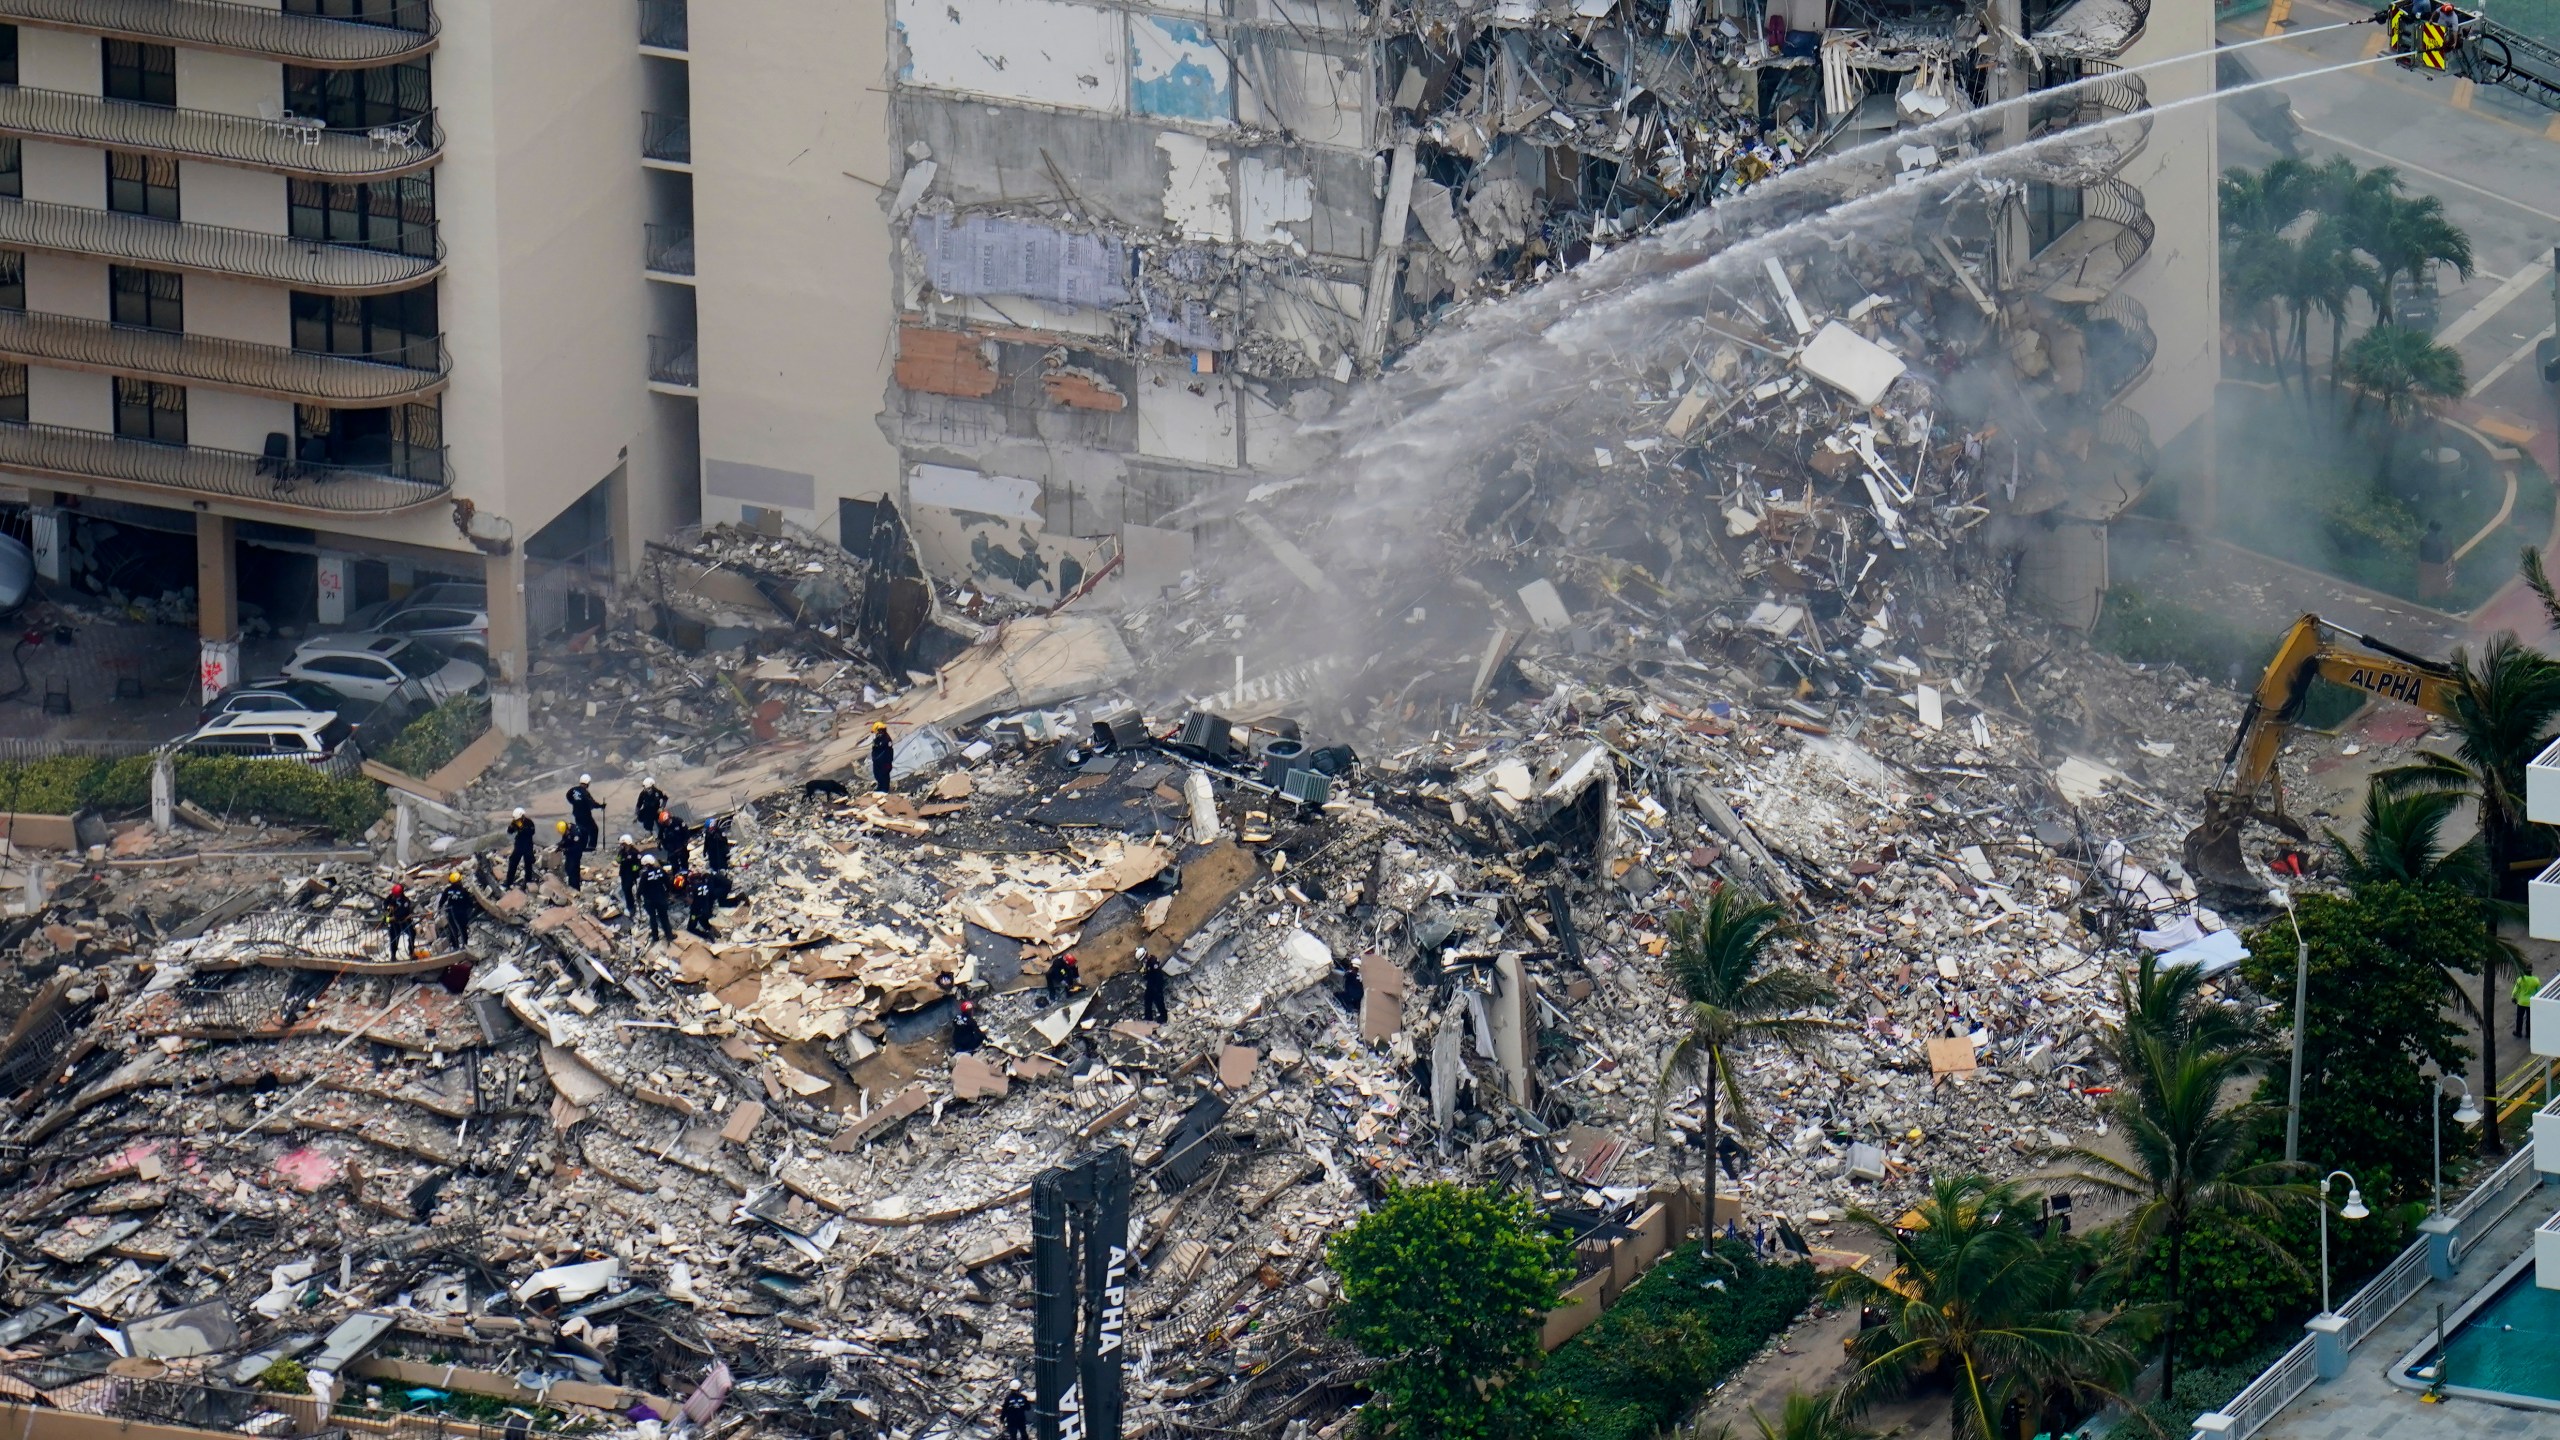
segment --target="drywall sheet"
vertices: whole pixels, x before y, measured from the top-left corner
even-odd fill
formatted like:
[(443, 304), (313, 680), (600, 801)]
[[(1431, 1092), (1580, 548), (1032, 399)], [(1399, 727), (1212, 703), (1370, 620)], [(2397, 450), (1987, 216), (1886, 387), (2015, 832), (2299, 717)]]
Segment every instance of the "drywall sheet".
[(983, 515), (1037, 521), (1041, 485), (1035, 480), (984, 474), (951, 466), (919, 465), (911, 472), (910, 499), (915, 505), (930, 505)]
[(1314, 185), (1311, 175), (1290, 170), (1280, 159), (1247, 154), (1240, 159), (1235, 170), (1241, 237), (1245, 244), (1292, 247), (1304, 254), (1307, 226), (1314, 216)]
[(1129, 98), (1134, 114), (1222, 125), (1233, 122), (1233, 70), (1226, 54), (1199, 22), (1134, 13), (1129, 18)]
[(964, 220), (929, 214), (915, 220), (911, 233), (931, 284), (945, 294), (964, 297), (997, 295), (1026, 297), (1064, 306), (1099, 308), (1125, 303), (1130, 297), (1128, 248), (1116, 239), (1003, 218), (979, 216)]
[(912, 508), (919, 553), (929, 571), (947, 582), (968, 582), (998, 595), (1053, 607), (1106, 566), (1116, 548), (1113, 540), (1088, 540), (1050, 534), (1037, 522), (918, 504)]
[(895, 0), (894, 22), (905, 42), (906, 60), (898, 76), (905, 83), (1031, 103), (1116, 113), (1124, 112), (1126, 42), (1119, 12), (1053, 0)]
[(1234, 214), (1229, 152), (1226, 147), (1184, 132), (1160, 132), (1156, 142), (1167, 163), (1163, 206), (1165, 222), (1187, 238), (1222, 243), (1234, 240)]
[(1239, 43), (1238, 56), (1247, 81), (1238, 89), (1237, 104), (1242, 122), (1261, 128), (1285, 130), (1302, 144), (1366, 149), (1368, 77), (1362, 60), (1276, 44), (1265, 34)]
[(1233, 468), (1238, 460), (1235, 404), (1226, 375), (1193, 373), (1187, 366), (1156, 365), (1141, 367), (1135, 397), (1139, 418), (1139, 448), (1142, 454), (1186, 462)]

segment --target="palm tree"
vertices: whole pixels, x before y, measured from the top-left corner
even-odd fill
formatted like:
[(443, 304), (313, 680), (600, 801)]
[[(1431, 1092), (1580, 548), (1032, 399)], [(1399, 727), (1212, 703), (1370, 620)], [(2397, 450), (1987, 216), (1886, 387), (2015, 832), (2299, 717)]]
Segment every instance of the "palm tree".
[(2333, 383), (2354, 294), (2376, 295), (2379, 282), (2376, 268), (2355, 254), (2346, 241), (2342, 227), (2333, 219), (2325, 216), (2288, 250), (2283, 297), (2293, 316), (2292, 345), (2297, 365), (2304, 375), (2306, 401), (2309, 396), (2308, 328), (2313, 313), (2326, 317), (2331, 325)]
[(1863, 1210), (1850, 1210), (1849, 1219), (1887, 1240), (1896, 1267), (1889, 1282), (1849, 1269), (1832, 1281), (1828, 1299), (1879, 1308), (1886, 1319), (1848, 1342), (1855, 1369), (1833, 1402), (1850, 1415), (1907, 1386), (1920, 1373), (1944, 1369), (1955, 1387), (1950, 1433), (1954, 1440), (1999, 1440), (2000, 1419), (2012, 1401), (2032, 1407), (2053, 1390), (2113, 1397), (2139, 1366), (2127, 1328), (2134, 1314), (2097, 1305), (2083, 1280), (2085, 1247), (2036, 1224), (2035, 1208), (2015, 1187), (1976, 1175), (1938, 1178), (1917, 1209), (1918, 1227), (1907, 1230)]
[[(2231, 1048), (2190, 1033), (2180, 1045), (2137, 1020), (2129, 1007), (2127, 1025), (2114, 1035), (2130, 1084), (2114, 1095), (2110, 1108), (2121, 1130), (2127, 1159), (2084, 1145), (2061, 1152), (2080, 1167), (2071, 1177), (2135, 1199), (2131, 1211), (2113, 1230), (2127, 1269), (2140, 1264), (2155, 1241), (2166, 1238), (2168, 1316), (2163, 1341), (2163, 1393), (2174, 1383), (2184, 1278), (2185, 1240), (2199, 1216), (2210, 1213), (2257, 1219), (2276, 1214), (2289, 1164), (2254, 1161), (2257, 1128), (2275, 1107), (2252, 1100), (2225, 1103), (2230, 1082), (2256, 1068), (2265, 1052), (2253, 1043)], [(2291, 1267), (2290, 1257), (2252, 1228), (2236, 1227), (2278, 1262)]]
[(1792, 1391), (1785, 1398), (1776, 1424), (1754, 1408), (1751, 1418), (1762, 1440), (1873, 1440), (1876, 1433), (1853, 1426), (1828, 1394), (1814, 1395)]
[(2369, 786), (2362, 811), (2359, 840), (2350, 842), (2333, 829), (2325, 831), (2351, 892), (2381, 882), (2416, 886), (2445, 885), (2472, 894), (2487, 894), (2487, 875), (2475, 841), (2448, 848), (2440, 832), (2462, 802), (2461, 794), (2441, 791), (2395, 793), (2381, 786)]
[[(2450, 264), (2464, 281), (2470, 278), (2475, 258), (2467, 233), (2446, 218), (2441, 198), (2430, 195), (2411, 196), (2385, 192), (2364, 205), (2354, 224), (2354, 244), (2373, 260), (2386, 297), (2400, 276), (2421, 277), (2436, 263)], [(2388, 301), (2380, 313), (2388, 319)], [(2398, 188), (2395, 174), (2391, 190)]]
[(2365, 332), (2348, 350), (2339, 374), (2359, 391), (2350, 418), (2370, 399), (2380, 408), (2391, 438), (2381, 449), (2377, 475), (2387, 474), (2403, 433), (2413, 422), (2446, 401), (2462, 398), (2467, 384), (2461, 357), (2423, 332), (2385, 323)]
[(2223, 305), (2226, 316), (2254, 323), (2266, 342), (2268, 357), (2280, 390), (2284, 385), (2283, 352), (2280, 337), (2281, 305), (2291, 246), (2286, 241), (2227, 237), (2223, 246)]
[(2323, 186), (2318, 171), (2301, 160), (2288, 157), (2277, 159), (2256, 173), (2236, 166), (2225, 171), (2219, 187), (2221, 222), (2226, 235), (2271, 237), (2286, 229), (2315, 204)]
[(2152, 1077), (2144, 1062), (2149, 1058), (2130, 1042), (2145, 1037), (2170, 1050), (2192, 1047), (2238, 1055), (2256, 1055), (2272, 1043), (2272, 1031), (2258, 1012), (2238, 1006), (2213, 1003), (2204, 993), (2205, 979), (2199, 966), (2162, 967), (2156, 953), (2145, 951), (2134, 967), (2117, 975), (2122, 1023), (2102, 1031), (2102, 1044), (2119, 1073), (2138, 1084), (2149, 1083)]
[(1729, 1100), (1738, 1129), (1752, 1125), (1732, 1061), (1733, 1052), (1752, 1042), (1772, 1041), (1799, 1052), (1836, 1022), (1803, 1014), (1831, 997), (1829, 989), (1810, 973), (1790, 967), (1763, 969), (1770, 947), (1789, 931), (1783, 907), (1722, 885), (1711, 894), (1704, 912), (1685, 910), (1670, 917), (1666, 969), (1687, 1007), (1687, 1031), (1666, 1060), (1656, 1098), (1655, 1129), (1657, 1140), (1674, 1079), (1684, 1070), (1695, 1072), (1706, 1101), (1706, 1216), (1713, 1227), (1720, 1106)]
[[(2475, 658), (2459, 648), (2454, 652), (2451, 714), (2457, 741), (2453, 754), (2423, 752), (2419, 762), (2377, 775), (2374, 784), (2395, 794), (2441, 792), (2464, 796), (2475, 802), (2480, 859), (2498, 899), (2511, 899), (2519, 862), (2529, 862), (2542, 847), (2525, 809), (2526, 769), (2560, 727), (2560, 664), (2522, 645), (2512, 634), (2500, 634)], [(2485, 1093), (2494, 1094), (2501, 1077), (2496, 1062), (2495, 983), (2499, 973), (2512, 965), (2514, 951), (2496, 932), (2503, 909), (2484, 906), (2485, 941), (2476, 959), (2480, 989), (2478, 1005)], [(2504, 1148), (2496, 1125), (2483, 1126), (2483, 1154), (2496, 1155)]]

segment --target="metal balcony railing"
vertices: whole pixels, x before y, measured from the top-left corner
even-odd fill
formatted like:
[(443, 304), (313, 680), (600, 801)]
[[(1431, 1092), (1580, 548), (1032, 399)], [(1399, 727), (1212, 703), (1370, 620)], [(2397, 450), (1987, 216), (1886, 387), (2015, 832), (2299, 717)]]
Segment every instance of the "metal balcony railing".
[(0, 134), (144, 152), (344, 181), (387, 178), (425, 168), (437, 160), (444, 137), (432, 114), (366, 131), (331, 131), (315, 120), (290, 117), (271, 119), (107, 100), (94, 96), (16, 86), (0, 86)]
[(306, 512), (337, 514), (381, 514), (403, 511), (434, 502), (450, 492), (450, 479), (425, 481), (403, 479), (365, 470), (273, 460), (247, 453), (202, 446), (174, 446), (127, 439), (107, 433), (48, 425), (0, 423), (0, 468), (73, 481), (110, 481), (150, 487), (181, 495), (210, 496)]
[(368, 8), (365, 20), (324, 18), (281, 11), (276, 5), (236, 0), (0, 0), (0, 21), (99, 35), (193, 47), (323, 68), (356, 68), (382, 65), (419, 56), (435, 46), (438, 25), (428, 0), (385, 0)]
[(641, 44), (652, 48), (680, 51), (688, 50), (688, 0), (639, 0), (639, 36)]
[(648, 224), (645, 228), (646, 269), (655, 272), (691, 276), (695, 274), (694, 232), (692, 225)]
[(2056, 5), (2031, 6), (2025, 18), (2036, 50), (2045, 57), (2112, 58), (2121, 56), (2143, 37), (2153, 0), (2078, 0)]
[(409, 287), (442, 269), (442, 242), (434, 242), (428, 255), (412, 255), (225, 227), (157, 220), (87, 207), (0, 198), (0, 246), (76, 254), (188, 271), (265, 281), (342, 294), (378, 293)]
[(2079, 222), (2020, 270), (2021, 288), (2066, 300), (2104, 298), (2144, 259), (2156, 237), (2156, 223), (2148, 214), (2139, 191), (2121, 181), (2112, 179), (2082, 187)]
[[(2030, 139), (2048, 141), (2035, 152), (2044, 166), (2068, 171), (2083, 184), (2113, 177), (2143, 149), (2154, 123), (2143, 79), (2107, 62), (2083, 61), (2079, 64), (2087, 83), (2059, 95), (2040, 95), (2030, 102)], [(2078, 130), (2067, 139), (2053, 139)]]
[(689, 115), (644, 112), (644, 129), (643, 152), (645, 158), (672, 163), (691, 163)]
[(2145, 307), (2121, 290), (2082, 311), (2082, 327), (2087, 343), (2087, 356), (2092, 391), (2106, 399), (2118, 398), (2146, 377), (2158, 348), (2158, 339), (2148, 322)]
[(43, 312), (0, 311), (0, 357), (94, 372), (142, 376), (312, 403), (367, 407), (415, 400), (443, 386), (450, 365), (441, 337), (423, 337), (404, 350), (382, 355), (356, 356), (323, 353), (204, 335), (175, 333)]
[(695, 336), (665, 336), (651, 335), (650, 340), (650, 360), (649, 377), (653, 382), (698, 389), (699, 379)]

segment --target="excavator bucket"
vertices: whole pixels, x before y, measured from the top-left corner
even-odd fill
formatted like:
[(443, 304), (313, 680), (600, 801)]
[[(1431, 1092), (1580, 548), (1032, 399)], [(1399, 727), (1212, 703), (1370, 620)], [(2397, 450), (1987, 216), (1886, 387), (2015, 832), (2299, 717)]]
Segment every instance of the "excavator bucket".
[(2268, 809), (2225, 791), (2208, 792), (2203, 819), (2183, 840), (2183, 858), (2187, 869), (2202, 885), (2235, 891), (2257, 891), (2262, 882), (2248, 869), (2241, 844), (2247, 822), (2256, 819), (2296, 839), (2308, 839), (2305, 827), (2278, 809)]

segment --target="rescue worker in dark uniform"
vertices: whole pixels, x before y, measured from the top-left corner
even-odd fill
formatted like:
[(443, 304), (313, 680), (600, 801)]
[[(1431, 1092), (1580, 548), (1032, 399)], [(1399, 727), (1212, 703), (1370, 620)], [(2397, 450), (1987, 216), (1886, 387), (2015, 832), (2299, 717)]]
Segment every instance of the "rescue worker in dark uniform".
[(1166, 992), (1166, 976), (1161, 958), (1149, 951), (1144, 956), (1143, 971), (1142, 1020), (1160, 1023), (1169, 1022), (1169, 1011)]
[(1062, 950), (1052, 960), (1046, 974), (1046, 988), (1053, 997), (1063, 994), (1072, 994), (1080, 988), (1078, 961), (1072, 952)]
[(535, 827), (522, 807), (517, 807), (506, 829), (511, 845), (505, 885), (510, 888), (532, 881), (535, 875)]
[(415, 948), (415, 906), (402, 884), (394, 884), (390, 888), (384, 907), (383, 921), (390, 948), (390, 959), (396, 962), (410, 959)]
[(890, 789), (895, 757), (895, 743), (885, 722), (874, 722), (872, 729), (870, 760), (876, 788), (884, 793)]
[(642, 789), (636, 798), (634, 814), (638, 827), (644, 829), (654, 826), (657, 816), (667, 806), (668, 796), (659, 788), (653, 776), (644, 776)]
[(477, 900), (466, 887), (459, 870), (448, 873), (446, 887), (438, 898), (438, 906), (444, 922), (444, 936), (448, 950), (459, 950), (466, 947), (471, 916), (477, 907)]
[(730, 868), (731, 842), (727, 831), (717, 816), (706, 817), (700, 829), (707, 867), (714, 872), (725, 872)]
[(1028, 1398), (1017, 1388), (1010, 1393), (1002, 1403), (999, 1416), (1005, 1431), (1005, 1440), (1030, 1440), (1032, 1419), (1032, 1406)]
[(711, 924), (714, 908), (718, 901), (717, 887), (710, 875), (689, 872), (682, 877), (689, 914), (687, 929), (704, 940), (718, 938)]
[(586, 830), (575, 821), (564, 821), (555, 823), (560, 836), (558, 847), (563, 858), (564, 877), (572, 891), (582, 888), (581, 860), (589, 846)]
[(656, 819), (657, 837), (664, 861), (671, 870), (680, 871), (689, 867), (690, 829), (670, 812), (662, 810)]
[(576, 784), (566, 792), (566, 799), (572, 811), (572, 823), (583, 851), (592, 851), (600, 845), (600, 832), (597, 816), (602, 807), (590, 790), (591, 776), (581, 773)]
[(638, 887), (639, 900), (648, 918), (651, 941), (673, 940), (676, 934), (669, 920), (670, 889), (666, 873), (655, 856), (644, 857)]
[(616, 862), (625, 915), (635, 913), (637, 909), (637, 887), (642, 869), (642, 853), (630, 833), (620, 835)]
[(976, 1052), (985, 1042), (984, 1031), (977, 1018), (973, 1001), (963, 999), (956, 1003), (954, 1016), (951, 1046), (954, 1055)]

